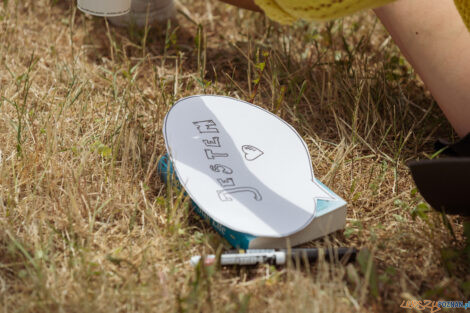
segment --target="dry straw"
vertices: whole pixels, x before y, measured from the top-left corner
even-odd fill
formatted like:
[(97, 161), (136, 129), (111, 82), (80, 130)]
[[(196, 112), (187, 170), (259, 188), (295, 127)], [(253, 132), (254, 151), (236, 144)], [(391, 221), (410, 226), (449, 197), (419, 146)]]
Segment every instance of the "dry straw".
[[(81, 14), (70, 1), (4, 1), (0, 5), (0, 312), (400, 312), (403, 293), (416, 298), (463, 300), (469, 277), (467, 263), (457, 254), (463, 244), (461, 220), (451, 217), (455, 240), (436, 213), (431, 213), (416, 192), (404, 162), (433, 153), (431, 144), (437, 136), (451, 136), (450, 128), (425, 90), (374, 17), (366, 13), (329, 24), (297, 24), (291, 28), (275, 25), (259, 15), (238, 10), (216, 2), (182, 1), (175, 21), (146, 30), (116, 29), (101, 19)], [(162, 185), (156, 172), (156, 162), (165, 151), (161, 135), (162, 119), (176, 98), (202, 93), (227, 95), (253, 101), (283, 117), (299, 131), (309, 146), (317, 176), (349, 202), (347, 228), (323, 241), (312, 242), (306, 246), (335, 245), (368, 247), (359, 264), (347, 266), (321, 263), (308, 269), (261, 267), (253, 269), (193, 269), (186, 263), (192, 254), (212, 253), (225, 244), (210, 228), (193, 214), (181, 194)]]

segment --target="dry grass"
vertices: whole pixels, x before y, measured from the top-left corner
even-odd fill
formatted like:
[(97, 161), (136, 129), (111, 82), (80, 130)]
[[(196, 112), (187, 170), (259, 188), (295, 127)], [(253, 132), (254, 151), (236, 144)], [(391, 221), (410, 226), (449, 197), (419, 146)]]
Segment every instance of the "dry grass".
[[(374, 17), (368, 13), (327, 24), (315, 25), (300, 23), (291, 28), (277, 26), (256, 14), (240, 11), (212, 1), (183, 1), (176, 19), (167, 27), (153, 27), (149, 32), (108, 27), (104, 20), (83, 15), (69, 1), (4, 1), (0, 5), (0, 312), (146, 312), (403, 312), (399, 306), (404, 298), (462, 300), (469, 296), (470, 275), (467, 262), (459, 253), (464, 245), (462, 220), (449, 217), (455, 239), (444, 225), (439, 214), (429, 212), (416, 192), (406, 166), (406, 160), (429, 157), (434, 139), (454, 135), (434, 103)], [(192, 254), (213, 253), (224, 242), (161, 182), (155, 172), (156, 161), (165, 151), (161, 136), (162, 119), (174, 100), (198, 93), (221, 94), (251, 100), (281, 116), (299, 131), (310, 147), (316, 175), (349, 202), (347, 230), (308, 245), (332, 244), (368, 248), (371, 256), (349, 266), (318, 264), (307, 269), (263, 267), (252, 269), (192, 269), (186, 262)], [(259, 63), (267, 64), (261, 73)]]

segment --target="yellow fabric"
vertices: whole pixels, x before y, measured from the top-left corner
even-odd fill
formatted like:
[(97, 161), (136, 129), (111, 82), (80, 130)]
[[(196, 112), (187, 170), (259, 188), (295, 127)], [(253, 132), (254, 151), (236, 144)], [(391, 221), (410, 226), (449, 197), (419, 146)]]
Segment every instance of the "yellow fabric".
[(299, 18), (296, 18), (285, 11), (277, 4), (275, 0), (255, 0), (255, 2), (265, 13), (269, 18), (282, 24), (291, 24), (297, 20)]
[(470, 31), (470, 0), (454, 0), (455, 4), (461, 15), (463, 20), (469, 31)]
[[(298, 19), (321, 21), (339, 18), (361, 10), (379, 7), (395, 0), (255, 0), (255, 2), (266, 14), (270, 18), (282, 24), (290, 24)], [(457, 7), (468, 29), (470, 30), (470, 0), (454, 0)]]
[(255, 0), (255, 2), (266, 14), (270, 18), (282, 24), (290, 24), (297, 19), (301, 19), (319, 21), (329, 20), (345, 16), (364, 9), (374, 8), (384, 5), (393, 1), (394, 0)]

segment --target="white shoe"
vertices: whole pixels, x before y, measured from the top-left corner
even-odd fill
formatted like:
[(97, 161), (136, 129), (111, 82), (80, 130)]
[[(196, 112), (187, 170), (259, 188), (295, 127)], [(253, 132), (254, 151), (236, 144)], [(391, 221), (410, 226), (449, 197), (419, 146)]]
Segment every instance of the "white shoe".
[(112, 17), (108, 18), (111, 23), (117, 26), (125, 27), (132, 24), (140, 28), (145, 27), (147, 22), (150, 25), (165, 22), (174, 15), (174, 4), (173, 0), (132, 0), (130, 13), (122, 16)]

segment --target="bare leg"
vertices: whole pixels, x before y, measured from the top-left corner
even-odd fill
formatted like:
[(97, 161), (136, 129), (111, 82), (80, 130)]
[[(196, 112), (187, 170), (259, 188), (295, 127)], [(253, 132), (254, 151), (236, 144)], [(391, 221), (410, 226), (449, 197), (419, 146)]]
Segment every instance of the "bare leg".
[(452, 0), (399, 0), (399, 1), (377, 9), (374, 11), (388, 30), (396, 43), (428, 87), (446, 116), (458, 134), (463, 136), (470, 132), (470, 34), (466, 28)]
[(446, 116), (458, 134), (463, 136), (470, 132), (470, 34), (466, 28), (452, 0), (402, 0), (374, 10), (377, 15), (388, 30), (396, 43), (428, 87)]

